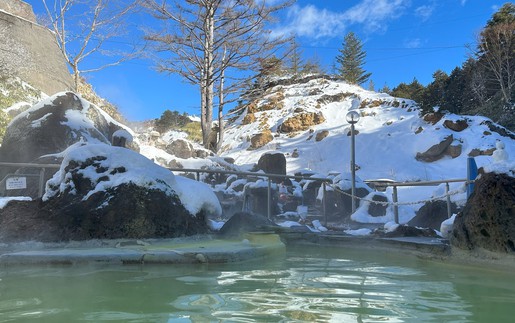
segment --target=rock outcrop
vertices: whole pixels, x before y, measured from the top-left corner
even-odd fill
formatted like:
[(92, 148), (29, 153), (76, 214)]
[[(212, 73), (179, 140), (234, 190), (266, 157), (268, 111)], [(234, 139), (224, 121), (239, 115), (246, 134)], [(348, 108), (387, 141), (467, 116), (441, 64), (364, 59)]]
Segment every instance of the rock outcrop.
[(447, 155), (455, 158), (461, 154), (461, 145), (451, 146), (454, 139), (452, 135), (449, 135), (443, 140), (439, 143), (434, 145), (424, 152), (418, 152), (416, 155), (416, 160), (420, 161), (429, 162), (437, 161)]
[(455, 121), (449, 120), (445, 120), (443, 123), (443, 125), (447, 128), (457, 132), (460, 132), (464, 130), (468, 127), (468, 125), (467, 121), (463, 119), (460, 119)]
[(250, 149), (257, 149), (262, 147), (273, 140), (273, 136), (270, 130), (266, 129), (261, 133), (254, 135), (250, 140), (251, 144)]
[(324, 122), (325, 119), (322, 113), (307, 112), (303, 112), (295, 115), (289, 118), (282, 123), (279, 128), (281, 132), (289, 133), (292, 132), (306, 130), (313, 126)]
[(481, 249), (485, 249), (490, 251), (515, 254), (515, 178), (509, 176), (504, 174), (487, 173), (481, 175), (480, 179), (476, 182), (474, 191), (465, 206), (463, 210), (456, 218), (454, 222), (454, 229), (450, 238), (451, 244), (456, 247), (468, 250)]

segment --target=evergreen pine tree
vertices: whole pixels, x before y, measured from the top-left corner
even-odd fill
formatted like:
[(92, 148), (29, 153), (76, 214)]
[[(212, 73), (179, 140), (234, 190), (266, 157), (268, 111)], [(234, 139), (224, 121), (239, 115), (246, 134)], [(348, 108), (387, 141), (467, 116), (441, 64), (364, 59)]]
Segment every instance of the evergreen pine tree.
[(302, 67), (304, 63), (301, 56), (302, 56), (302, 52), (300, 49), (298, 44), (295, 39), (292, 39), (291, 43), (290, 44), (290, 53), (288, 56), (288, 68), (291, 74), (295, 75), (299, 75), (301, 72)]
[(373, 81), (374, 80), (370, 80), (368, 86), (368, 90), (373, 91), (375, 91), (375, 85)]
[(365, 83), (370, 78), (371, 74), (366, 72), (363, 68), (365, 62), (366, 52), (362, 49), (363, 45), (353, 32), (349, 32), (344, 38), (342, 45), (342, 49), (339, 50), (340, 54), (336, 58), (338, 66), (338, 73), (345, 81), (351, 84), (357, 84), (357, 85)]

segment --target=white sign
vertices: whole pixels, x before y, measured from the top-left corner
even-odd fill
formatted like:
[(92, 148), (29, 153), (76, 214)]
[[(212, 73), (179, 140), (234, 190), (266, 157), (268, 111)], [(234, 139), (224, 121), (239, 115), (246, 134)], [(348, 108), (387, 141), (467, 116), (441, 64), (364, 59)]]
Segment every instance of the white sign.
[(27, 187), (26, 181), (26, 177), (11, 177), (6, 180), (6, 188), (7, 190), (22, 189), (26, 189)]

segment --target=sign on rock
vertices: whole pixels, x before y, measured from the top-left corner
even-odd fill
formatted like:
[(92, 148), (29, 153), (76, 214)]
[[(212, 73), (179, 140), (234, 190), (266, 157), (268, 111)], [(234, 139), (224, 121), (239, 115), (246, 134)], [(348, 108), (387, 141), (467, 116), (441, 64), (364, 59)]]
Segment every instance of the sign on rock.
[(26, 177), (11, 177), (6, 180), (6, 189), (9, 190), (22, 189), (26, 189), (27, 187), (26, 181)]

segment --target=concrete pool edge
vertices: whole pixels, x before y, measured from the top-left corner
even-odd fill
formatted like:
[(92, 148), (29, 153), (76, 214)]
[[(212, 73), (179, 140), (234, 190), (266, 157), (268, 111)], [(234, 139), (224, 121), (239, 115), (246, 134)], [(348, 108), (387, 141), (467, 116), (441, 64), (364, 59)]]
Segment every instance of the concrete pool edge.
[(6, 250), (10, 246), (4, 247), (4, 252), (0, 252), (0, 266), (17, 265), (71, 265), (85, 263), (123, 264), (171, 264), (234, 263), (274, 256), (285, 252), (285, 246), (277, 234), (248, 234), (237, 240), (223, 240), (210, 238), (191, 240), (172, 239), (108, 240), (97, 240), (95, 244), (87, 242), (57, 243), (52, 244), (28, 243), (24, 246), (15, 245), (13, 250)]
[(290, 232), (280, 234), (286, 246), (300, 246), (304, 245), (337, 248), (348, 248), (364, 250), (374, 250), (411, 256), (426, 260), (458, 265), (479, 267), (487, 269), (495, 269), (505, 271), (511, 271), (515, 270), (515, 254), (511, 254), (494, 252), (482, 249), (470, 250), (464, 250), (451, 246), (447, 240), (439, 238), (417, 237), (404, 237), (388, 238), (365, 236), (352, 236), (330, 232), (329, 234), (297, 233)]
[(214, 263), (235, 263), (247, 261), (253, 261), (284, 254), (288, 247), (304, 245), (337, 248), (349, 248), (367, 250), (378, 250), (412, 256), (427, 260), (502, 269), (515, 269), (515, 255), (495, 253), (483, 250), (466, 251), (453, 248), (446, 240), (437, 238), (412, 237), (385, 238), (366, 236), (353, 236), (337, 232), (322, 233), (304, 232), (280, 232), (279, 234), (271, 233), (260, 233), (248, 234), (239, 239), (224, 240), (211, 236), (189, 239), (144, 239), (138, 240), (130, 239), (83, 241), (76, 241), (68, 243), (56, 243), (46, 244), (34, 242), (22, 243), (12, 250), (5, 244), (0, 244), (0, 266), (19, 265), (69, 265), (85, 263), (122, 264), (191, 264)]

